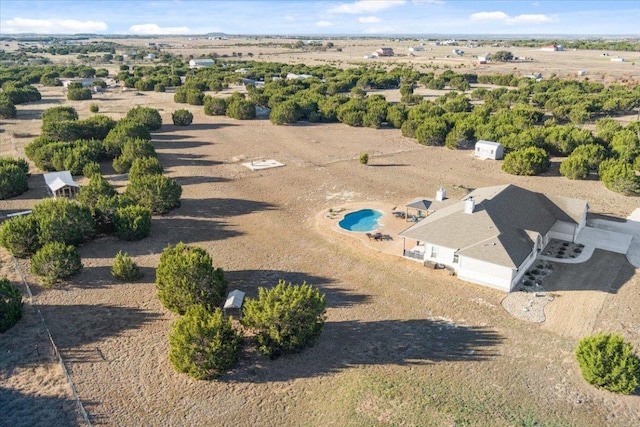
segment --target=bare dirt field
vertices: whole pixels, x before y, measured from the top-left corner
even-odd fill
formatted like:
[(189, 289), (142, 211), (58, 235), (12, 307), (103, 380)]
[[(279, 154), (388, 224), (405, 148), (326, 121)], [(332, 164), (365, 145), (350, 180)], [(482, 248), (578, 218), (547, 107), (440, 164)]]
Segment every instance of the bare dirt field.
[[(635, 269), (626, 270), (625, 282), (615, 289), (561, 291), (547, 307), (547, 321), (539, 325), (515, 319), (500, 306), (505, 294), (465, 282), (384, 251), (359, 237), (335, 231), (325, 217), (328, 209), (353, 204), (397, 207), (418, 196), (432, 197), (441, 185), (455, 199), (476, 187), (512, 183), (527, 189), (588, 200), (592, 212), (626, 218), (635, 208), (638, 200), (607, 191), (598, 181), (569, 181), (558, 174), (558, 161), (544, 177), (517, 177), (503, 173), (498, 162), (474, 160), (468, 152), (421, 146), (393, 129), (361, 129), (338, 124), (276, 126), (265, 120), (241, 121), (204, 115), (201, 107), (188, 107), (195, 115), (193, 125), (182, 129), (171, 125), (170, 113), (179, 107), (168, 93), (111, 92), (95, 97), (101, 112), (118, 119), (138, 103), (160, 109), (165, 125), (152, 139), (167, 174), (183, 186), (182, 207), (154, 219), (150, 238), (130, 244), (105, 236), (80, 247), (85, 269), (70, 284), (50, 290), (40, 288), (28, 273), (27, 280), (33, 284), (34, 298), (58, 346), (92, 424), (110, 426), (222, 425), (291, 426), (438, 426), (447, 425), (634, 426), (640, 418), (639, 396), (620, 396), (592, 388), (582, 380), (573, 353), (579, 337), (601, 330), (620, 333), (640, 348), (640, 283)], [(255, 297), (259, 286), (274, 286), (279, 279), (318, 286), (327, 294), (327, 323), (318, 344), (302, 354), (272, 361), (246, 349), (237, 368), (217, 381), (195, 381), (173, 371), (169, 363), (167, 336), (175, 316), (159, 305), (154, 284), (155, 271), (162, 248), (180, 241), (206, 248), (228, 277), (231, 287)], [(18, 325), (0, 337), (0, 426), (78, 425), (77, 411), (59, 366), (48, 352), (34, 353), (34, 347), (47, 348), (30, 303)], [(61, 88), (41, 88), (43, 101), (18, 107), (18, 119), (2, 122), (0, 155), (23, 155), (24, 145), (39, 133), (41, 111), (59, 103), (76, 106), (82, 119), (89, 116), (89, 102), (65, 102)], [(140, 283), (118, 283), (109, 275), (111, 260), (120, 249), (133, 256), (146, 274)], [(32, 170), (29, 193), (0, 203), (0, 215), (29, 208), (46, 195), (40, 171)], [(286, 166), (262, 171), (249, 171), (238, 159), (275, 159)], [(18, 280), (9, 257), (3, 256), (2, 273)], [(359, 153), (370, 153), (370, 166), (359, 165)], [(25, 273), (29, 262), (19, 261)], [(127, 181), (113, 181), (122, 188)]]

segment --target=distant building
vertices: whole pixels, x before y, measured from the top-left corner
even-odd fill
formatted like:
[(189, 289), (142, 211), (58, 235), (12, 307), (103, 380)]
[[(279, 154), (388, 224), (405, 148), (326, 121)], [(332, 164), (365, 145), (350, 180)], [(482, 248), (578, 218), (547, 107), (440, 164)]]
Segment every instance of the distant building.
[(62, 83), (64, 89), (68, 88), (68, 86), (72, 83), (81, 83), (83, 88), (84, 87), (88, 88), (92, 86), (95, 79), (91, 78), (79, 78), (81, 79), (76, 78), (78, 79), (73, 79), (63, 80)]
[(491, 141), (483, 140), (478, 140), (475, 145), (474, 156), (483, 159), (489, 159), (498, 160), (503, 158), (504, 153), (504, 149), (501, 143)]
[(556, 51), (564, 51), (564, 47), (561, 45), (552, 44), (550, 45), (544, 46), (539, 50), (543, 51), (547, 51), (551, 52)]
[(376, 51), (376, 52), (379, 57), (383, 56), (385, 57), (394, 56), (394, 52), (392, 48), (384, 47), (381, 48)]
[(205, 58), (203, 59), (193, 59), (189, 61), (189, 68), (192, 69), (196, 69), (209, 67), (215, 64), (215, 62), (213, 59)]
[(57, 172), (45, 173), (43, 176), (51, 196), (55, 198), (58, 197), (74, 197), (79, 191), (80, 187), (73, 179), (70, 171), (61, 171)]
[(623, 62), (626, 60), (622, 57), (615, 57), (610, 59), (611, 62)]
[(304, 79), (313, 78), (313, 75), (308, 74), (304, 74), (288, 73), (286, 77), (286, 79)]
[(423, 52), (425, 50), (424, 47), (418, 46), (414, 46), (416, 47), (409, 47), (408, 50), (410, 52)]

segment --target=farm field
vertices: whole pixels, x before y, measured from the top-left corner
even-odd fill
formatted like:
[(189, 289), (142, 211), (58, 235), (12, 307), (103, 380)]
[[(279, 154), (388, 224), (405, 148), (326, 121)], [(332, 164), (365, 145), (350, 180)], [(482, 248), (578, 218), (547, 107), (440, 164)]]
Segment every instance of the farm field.
[[(511, 183), (530, 190), (588, 200), (591, 213), (626, 218), (637, 206), (637, 199), (615, 194), (595, 180), (571, 181), (559, 175), (559, 159), (554, 159), (550, 171), (538, 177), (512, 176), (500, 171), (500, 163), (473, 159), (470, 151), (421, 146), (395, 129), (352, 128), (342, 124), (309, 124), (276, 126), (267, 120), (240, 121), (203, 115), (202, 107), (186, 106), (194, 115), (193, 125), (184, 128), (171, 126), (171, 112), (185, 106), (175, 104), (171, 93), (110, 90), (84, 102), (65, 101), (61, 88), (38, 87), (43, 101), (18, 106), (18, 119), (2, 121), (0, 155), (24, 155), (24, 146), (39, 134), (41, 112), (60, 103), (74, 106), (82, 119), (90, 116), (89, 103), (98, 103), (101, 113), (119, 119), (137, 104), (159, 109), (164, 124), (152, 140), (167, 174), (183, 185), (182, 207), (153, 219), (151, 237), (127, 244), (112, 237), (103, 237), (79, 247), (85, 269), (70, 285), (46, 291), (28, 273), (28, 262), (19, 261), (43, 315), (93, 425), (187, 425), (326, 426), (447, 425), (632, 426), (640, 419), (639, 396), (620, 396), (590, 387), (581, 377), (573, 353), (581, 334), (601, 331), (620, 332), (638, 348), (640, 344), (640, 279), (632, 268), (617, 293), (601, 291), (558, 291), (556, 299), (547, 306), (547, 322), (536, 325), (513, 318), (500, 306), (505, 294), (461, 281), (443, 271), (430, 270), (325, 226), (326, 211), (353, 204), (399, 206), (418, 196), (431, 197), (443, 186), (451, 198), (460, 198), (473, 188)], [(274, 286), (279, 279), (318, 286), (327, 294), (327, 322), (318, 344), (299, 355), (282, 357), (274, 361), (246, 349), (237, 368), (217, 381), (196, 381), (173, 371), (169, 363), (167, 336), (175, 316), (161, 306), (156, 296), (155, 271), (162, 248), (180, 241), (205, 248), (229, 279), (229, 289), (240, 289), (255, 297), (259, 286)], [(80, 425), (62, 370), (49, 353), (34, 353), (34, 344), (47, 348), (30, 303), (22, 321), (0, 339), (0, 350), (11, 349), (12, 356), (0, 359), (0, 425), (23, 426)], [(517, 71), (568, 74), (578, 69), (591, 69), (605, 81), (637, 78), (637, 65), (602, 63), (598, 52), (538, 52), (534, 56), (565, 55), (566, 63), (550, 58)], [(0, 215), (30, 208), (46, 195), (41, 173), (33, 169), (28, 193), (0, 202)], [(116, 283), (108, 271), (118, 250), (127, 251), (143, 269), (145, 277), (138, 283)], [(335, 53), (306, 57), (267, 51), (259, 59), (274, 61), (344, 61)], [(243, 160), (275, 159), (286, 166), (254, 172), (241, 165)], [(341, 54), (361, 58), (374, 44), (348, 46), (355, 41), (335, 42), (347, 46)], [(3, 252), (1, 271), (16, 281), (18, 276), (9, 257)], [(105, 176), (123, 189), (127, 182), (104, 163)], [(371, 156), (369, 166), (359, 165), (358, 154), (366, 151)], [(32, 407), (51, 408), (46, 416)], [(508, 72), (502, 65), (489, 72)], [(580, 64), (577, 54), (591, 59)], [(399, 221), (388, 214), (384, 221)]]

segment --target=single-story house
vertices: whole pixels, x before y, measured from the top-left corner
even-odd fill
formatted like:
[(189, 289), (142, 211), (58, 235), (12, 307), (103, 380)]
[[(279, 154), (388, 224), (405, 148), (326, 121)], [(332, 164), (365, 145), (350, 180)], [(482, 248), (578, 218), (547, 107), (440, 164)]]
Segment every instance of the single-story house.
[(504, 154), (504, 149), (503, 145), (497, 142), (490, 141), (484, 140), (478, 140), (475, 145), (474, 153), (475, 157), (483, 159), (489, 159), (498, 160), (503, 158)]
[[(588, 205), (586, 201), (537, 193), (512, 185), (478, 188), (461, 200), (443, 207), (400, 233), (403, 240), (403, 256), (420, 261), (427, 265), (441, 265), (454, 271), (460, 279), (508, 292), (512, 291), (541, 251), (552, 238), (574, 242), (579, 232), (585, 227)], [(417, 243), (411, 249), (407, 249), (407, 240)]]
[(206, 58), (202, 59), (193, 59), (189, 61), (189, 68), (192, 69), (196, 69), (209, 67), (215, 64), (214, 60), (209, 58)]
[(79, 191), (80, 187), (73, 179), (70, 171), (61, 171), (57, 172), (45, 173), (43, 176), (51, 196), (55, 198), (58, 197), (74, 197)]
[(392, 48), (384, 47), (382, 47), (376, 51), (376, 54), (379, 56), (394, 56), (394, 52)]
[(74, 79), (70, 79), (62, 80), (62, 84), (65, 89), (72, 83), (81, 83), (83, 87), (87, 88), (91, 87), (96, 79), (90, 78), (78, 78)]
[(416, 46), (412, 47), (409, 47), (408, 50), (410, 52), (423, 52), (425, 50), (424, 47), (420, 46)]
[(313, 78), (314, 76), (310, 74), (298, 74), (289, 72), (286, 76), (286, 79), (306, 79)]

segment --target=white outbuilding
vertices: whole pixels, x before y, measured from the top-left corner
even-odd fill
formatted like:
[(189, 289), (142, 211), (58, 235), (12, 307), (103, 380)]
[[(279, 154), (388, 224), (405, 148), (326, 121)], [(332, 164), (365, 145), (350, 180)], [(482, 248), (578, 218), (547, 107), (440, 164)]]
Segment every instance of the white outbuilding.
[(50, 195), (55, 198), (60, 197), (75, 197), (81, 187), (73, 180), (70, 171), (60, 171), (58, 172), (44, 173), (44, 179), (49, 191)]
[(484, 140), (478, 140), (475, 145), (474, 156), (483, 159), (487, 159), (498, 160), (503, 158), (504, 154), (504, 149), (503, 145), (497, 142), (490, 141)]

